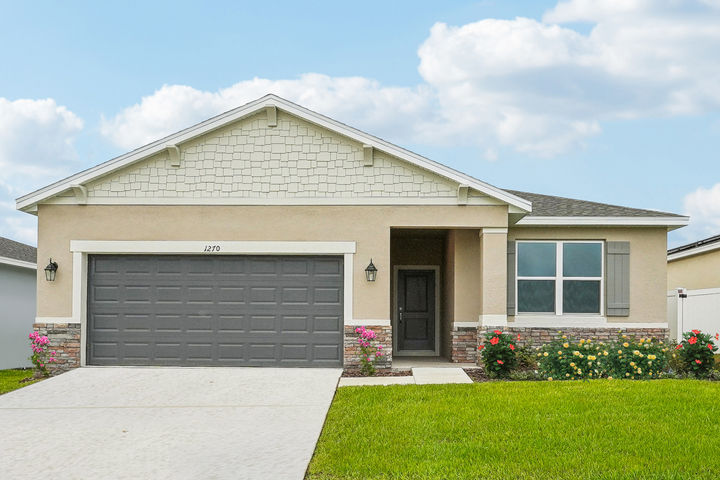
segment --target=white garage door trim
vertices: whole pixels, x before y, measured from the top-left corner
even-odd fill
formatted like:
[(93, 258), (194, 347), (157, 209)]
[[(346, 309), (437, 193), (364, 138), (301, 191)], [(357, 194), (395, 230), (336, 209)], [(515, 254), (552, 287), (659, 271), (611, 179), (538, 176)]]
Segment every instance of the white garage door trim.
[(344, 323), (352, 323), (353, 283), (353, 263), (356, 246), (355, 242), (250, 241), (101, 241), (71, 240), (69, 250), (73, 253), (72, 310), (72, 323), (79, 323), (81, 327), (80, 344), (80, 366), (86, 366), (87, 333), (87, 259), (89, 254), (206, 254), (210, 256), (225, 255), (261, 254), (276, 255), (343, 255), (344, 265)]

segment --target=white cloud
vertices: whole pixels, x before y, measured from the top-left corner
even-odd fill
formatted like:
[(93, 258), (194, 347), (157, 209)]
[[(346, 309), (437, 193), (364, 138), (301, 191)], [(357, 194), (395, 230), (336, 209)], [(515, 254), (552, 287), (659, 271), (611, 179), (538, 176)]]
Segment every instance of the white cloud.
[(378, 82), (360, 77), (345, 77), (335, 78), (319, 74), (306, 74), (294, 80), (271, 80), (258, 78), (240, 82), (216, 92), (201, 91), (188, 86), (176, 85), (165, 85), (151, 95), (143, 98), (140, 103), (129, 107), (110, 119), (102, 118), (101, 132), (119, 146), (126, 148), (138, 147), (212, 116), (244, 104), (268, 93), (274, 93), (314, 110), (351, 123), (355, 126), (373, 131), (381, 131), (396, 137), (413, 138), (420, 135), (425, 119), (432, 115), (432, 96), (426, 87), (406, 88), (382, 87)]
[(35, 219), (26, 214), (14, 211), (14, 198), (46, 184), (71, 172), (77, 168), (77, 155), (73, 143), (74, 138), (84, 126), (82, 120), (64, 106), (60, 106), (52, 99), (21, 99), (13, 101), (0, 97), (0, 235), (35, 244)]
[[(490, 153), (506, 148), (538, 156), (552, 156), (582, 147), (586, 139), (600, 133), (603, 122), (611, 120), (698, 114), (720, 109), (720, 63), (716, 59), (720, 46), (720, 10), (717, 0), (699, 0), (684, 2), (673, 0), (573, 0), (560, 2), (540, 19), (518, 18), (511, 20), (487, 19), (459, 26), (436, 23), (418, 50), (421, 84), (410, 87), (389, 87), (367, 78), (307, 74), (291, 80), (251, 79), (212, 93), (180, 85), (167, 85), (102, 123), (102, 133), (118, 145), (127, 148), (137, 147), (195, 122), (272, 92), (393, 141), (428, 144), (477, 146)], [(589, 34), (571, 28), (576, 21), (590, 24)]]
[(684, 203), (685, 213), (691, 217), (689, 226), (683, 229), (683, 233), (688, 241), (694, 241), (707, 237), (720, 234), (720, 182), (709, 188), (700, 187), (684, 197)]

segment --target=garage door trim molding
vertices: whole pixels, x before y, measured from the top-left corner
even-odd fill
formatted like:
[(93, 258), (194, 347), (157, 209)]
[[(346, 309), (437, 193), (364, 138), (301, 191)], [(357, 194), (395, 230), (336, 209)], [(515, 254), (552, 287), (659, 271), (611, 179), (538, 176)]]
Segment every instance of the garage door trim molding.
[(292, 241), (101, 241), (71, 240), (70, 250), (73, 254), (73, 275), (72, 288), (73, 292), (72, 311), (73, 323), (79, 323), (81, 327), (80, 344), (80, 366), (87, 366), (87, 276), (88, 254), (205, 254), (209, 256), (234, 255), (294, 255), (343, 255), (344, 270), (343, 283), (344, 307), (343, 315), (345, 322), (352, 322), (353, 263), (356, 246), (355, 242), (314, 242)]

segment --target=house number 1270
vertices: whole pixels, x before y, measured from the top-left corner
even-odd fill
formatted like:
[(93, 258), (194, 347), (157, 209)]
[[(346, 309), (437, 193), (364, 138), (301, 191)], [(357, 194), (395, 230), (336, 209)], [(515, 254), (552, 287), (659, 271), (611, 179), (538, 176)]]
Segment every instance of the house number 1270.
[(203, 251), (206, 252), (219, 252), (220, 250), (220, 246), (218, 245), (206, 245)]

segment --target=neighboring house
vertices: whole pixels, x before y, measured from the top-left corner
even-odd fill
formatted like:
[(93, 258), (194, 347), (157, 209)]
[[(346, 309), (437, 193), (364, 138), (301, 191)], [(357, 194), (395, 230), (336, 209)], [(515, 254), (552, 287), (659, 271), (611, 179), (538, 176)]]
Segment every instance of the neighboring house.
[(37, 279), (36, 248), (0, 236), (0, 369), (14, 368), (31, 366), (28, 334), (32, 331), (35, 320)]
[[(668, 335), (665, 301), (667, 231), (687, 224), (688, 218), (672, 214), (500, 189), (271, 94), (17, 199), (17, 208), (38, 216), (40, 256), (58, 261), (56, 281), (38, 280), (38, 328), (51, 332), (65, 365), (206, 365), (351, 366), (359, 362), (354, 330), (361, 324), (376, 331), (388, 357), (405, 355), (442, 355), (455, 362), (475, 361), (478, 332), (498, 327), (539, 343), (568, 328), (583, 336), (616, 334), (620, 330), (661, 337)], [(373, 282), (368, 268), (371, 262), (378, 269)]]
[(720, 234), (712, 237), (671, 249), (667, 251), (668, 272), (667, 279), (667, 289), (671, 290), (679, 288), (696, 289), (720, 288)]
[(670, 326), (672, 339), (681, 337), (682, 333), (695, 329), (712, 334), (720, 332), (720, 234), (702, 240), (668, 250), (667, 255), (668, 268), (667, 287), (668, 322)]

